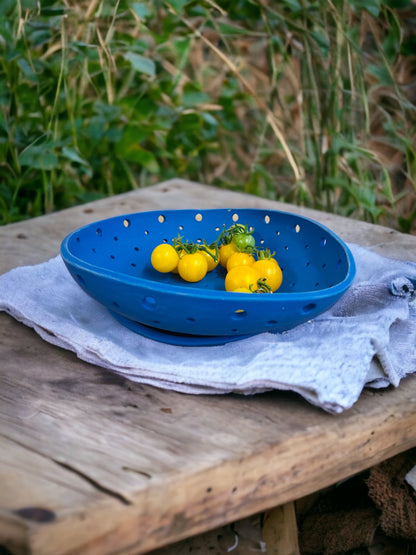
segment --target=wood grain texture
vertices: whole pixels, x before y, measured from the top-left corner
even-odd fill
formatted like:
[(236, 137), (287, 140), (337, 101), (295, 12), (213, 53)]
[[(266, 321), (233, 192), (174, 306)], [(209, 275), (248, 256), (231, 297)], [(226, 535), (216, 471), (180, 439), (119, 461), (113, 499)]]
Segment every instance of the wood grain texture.
[(298, 532), (294, 502), (289, 502), (267, 511), (264, 515), (263, 535), (267, 548), (267, 555), (300, 555), (298, 540)]
[[(310, 405), (293, 393), (276, 392), (247, 397), (235, 395), (215, 396), (186, 395), (132, 383), (105, 370), (78, 360), (74, 354), (45, 343), (31, 330), (1, 312), (0, 317), (1, 370), (0, 375), (0, 541), (14, 553), (53, 554), (79, 554), (142, 553), (307, 495), (416, 445), (416, 380), (413, 376), (403, 381), (399, 388), (365, 392), (351, 410), (333, 417)], [(103, 218), (136, 211), (181, 208), (252, 207), (287, 210), (309, 216), (327, 225), (345, 240), (362, 244), (389, 257), (416, 260), (416, 239), (385, 228), (334, 216), (179, 180), (0, 228), (0, 274), (18, 265), (39, 263), (57, 254), (64, 235), (82, 225)]]

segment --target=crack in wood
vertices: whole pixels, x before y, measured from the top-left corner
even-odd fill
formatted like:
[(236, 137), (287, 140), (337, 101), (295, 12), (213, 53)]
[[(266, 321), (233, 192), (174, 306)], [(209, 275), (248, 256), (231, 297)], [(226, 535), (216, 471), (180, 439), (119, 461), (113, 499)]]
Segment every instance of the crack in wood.
[(73, 473), (91, 485), (97, 490), (116, 499), (124, 505), (132, 505), (132, 501), (118, 492), (111, 489), (103, 485), (88, 475), (74, 467), (70, 464), (50, 457), (41, 451), (30, 446), (11, 437), (6, 434), (0, 433), (0, 436), (40, 456), (48, 459), (62, 468)]
[(151, 479), (152, 477), (153, 476), (149, 473), (145, 471), (126, 466), (123, 466), (122, 469), (123, 471), (127, 471), (135, 473), (145, 477), (146, 478)]
[(86, 481), (95, 488), (99, 491), (116, 499), (125, 505), (131, 505), (132, 503), (130, 500), (118, 492), (111, 489), (103, 485), (90, 476), (69, 464), (55, 459), (50, 459), (55, 463), (61, 467), (75, 474)]

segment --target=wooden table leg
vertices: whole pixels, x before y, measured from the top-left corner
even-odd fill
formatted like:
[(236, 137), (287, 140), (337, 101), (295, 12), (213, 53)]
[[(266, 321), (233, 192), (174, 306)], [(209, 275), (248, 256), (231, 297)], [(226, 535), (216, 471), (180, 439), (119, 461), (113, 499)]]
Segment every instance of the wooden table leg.
[(267, 552), (268, 555), (299, 555), (298, 533), (297, 526), (295, 508), (294, 502), (290, 502), (272, 509), (266, 512), (264, 516), (263, 533), (263, 538), (266, 544)]

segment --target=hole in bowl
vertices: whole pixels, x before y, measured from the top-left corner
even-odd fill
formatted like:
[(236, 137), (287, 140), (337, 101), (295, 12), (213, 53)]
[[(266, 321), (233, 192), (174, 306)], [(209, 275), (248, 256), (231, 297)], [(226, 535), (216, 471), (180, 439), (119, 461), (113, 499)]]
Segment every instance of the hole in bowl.
[(301, 309), (302, 314), (307, 314), (314, 310), (316, 307), (317, 306), (316, 303), (310, 303), (302, 307), (302, 311)]
[(237, 222), (239, 219), (239, 215), (236, 213), (235, 212), (232, 216), (232, 220), (233, 222)]
[(278, 323), (277, 320), (270, 320), (266, 322), (267, 327), (268, 326), (272, 326), (277, 324)]
[(161, 223), (165, 222), (166, 219), (164, 215), (162, 215), (162, 214), (158, 216), (158, 220), (160, 224)]
[(327, 239), (326, 238), (322, 238), (320, 242), (320, 246), (323, 247), (325, 247), (327, 243)]
[(139, 251), (139, 247), (137, 246), (135, 246), (134, 249), (137, 253)]
[(116, 243), (118, 241), (118, 237), (116, 236), (114, 236), (113, 239)]
[(237, 320), (244, 318), (247, 316), (247, 312), (243, 309), (237, 309), (232, 316), (232, 319)]
[(179, 225), (179, 230), (183, 231), (182, 230), (184, 229), (183, 225)]
[(203, 217), (202, 214), (199, 213), (195, 215), (195, 220), (199, 222), (202, 221)]
[(299, 233), (300, 231), (300, 225), (298, 224), (296, 224), (294, 228), (295, 233)]
[(188, 317), (187, 316), (186, 321), (190, 323), (194, 323), (196, 321), (194, 317)]
[(149, 235), (149, 231), (147, 230), (145, 230), (144, 233), (145, 235)]
[(97, 228), (96, 230), (96, 234), (98, 237), (102, 237), (102, 232), (101, 228)]
[(265, 223), (268, 224), (270, 223), (270, 219), (271, 220), (269, 215), (266, 215), (264, 218)]
[(150, 310), (154, 310), (156, 306), (156, 299), (150, 296), (145, 296), (142, 301), (142, 305), (145, 309)]
[(113, 261), (115, 259), (115, 255), (114, 254), (110, 254), (110, 257)]
[(131, 223), (129, 219), (124, 219), (123, 222), (124, 227), (128, 228), (129, 226), (130, 228)]

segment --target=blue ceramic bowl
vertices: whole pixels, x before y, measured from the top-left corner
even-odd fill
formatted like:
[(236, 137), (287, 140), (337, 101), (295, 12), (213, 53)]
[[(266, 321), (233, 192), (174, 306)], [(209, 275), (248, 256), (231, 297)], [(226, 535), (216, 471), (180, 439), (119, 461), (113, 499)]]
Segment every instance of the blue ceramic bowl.
[[(355, 264), (350, 250), (332, 231), (311, 219), (280, 211), (253, 209), (210, 209), (206, 210), (162, 210), (122, 215), (87, 225), (75, 231), (65, 238), (61, 246), (61, 254), (70, 273), (83, 290), (106, 307), (116, 319), (134, 331), (161, 341), (181, 345), (204, 345), (219, 344), (264, 332), (283, 332), (317, 316), (336, 302), (352, 283), (355, 275)], [(253, 227), (256, 243), (274, 251), (283, 273), (283, 281), (279, 290), (272, 294), (251, 294), (227, 292), (224, 288), (225, 269), (219, 267), (197, 283), (186, 283), (176, 274), (161, 274), (152, 268), (150, 261), (152, 249), (161, 242), (170, 242), (179, 235), (191, 241), (205, 240), (209, 243), (216, 240), (224, 224), (227, 228), (237, 222)]]

